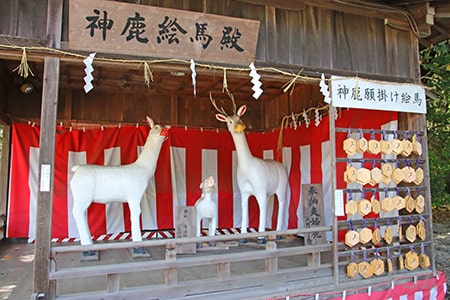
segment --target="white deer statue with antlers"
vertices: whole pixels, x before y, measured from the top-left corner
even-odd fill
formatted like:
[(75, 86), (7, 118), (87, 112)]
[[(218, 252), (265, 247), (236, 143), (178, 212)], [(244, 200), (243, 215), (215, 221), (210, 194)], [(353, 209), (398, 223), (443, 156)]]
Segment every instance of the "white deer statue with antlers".
[[(73, 213), (80, 236), (81, 241), (81, 245), (89, 245), (93, 244), (87, 222), (86, 211), (92, 202), (100, 203), (119, 202), (127, 202), (130, 210), (132, 237), (133, 242), (142, 241), (139, 218), (141, 211), (140, 203), (150, 179), (154, 175), (160, 151), (163, 143), (168, 138), (168, 128), (159, 125), (155, 125), (152, 119), (147, 117), (147, 122), (150, 127), (150, 131), (147, 138), (142, 151), (136, 161), (130, 164), (117, 166), (83, 165), (74, 166), (72, 170), (74, 173), (70, 185), (74, 199), (73, 209)], [(137, 252), (143, 249), (136, 248)]]
[[(237, 156), (237, 182), (241, 195), (242, 214), (241, 233), (247, 232), (248, 224), (248, 200), (251, 195), (255, 196), (259, 207), (259, 232), (265, 231), (268, 197), (273, 195), (277, 195), (278, 201), (278, 213), (276, 230), (283, 230), (284, 219), (286, 208), (286, 197), (288, 186), (288, 175), (286, 170), (280, 162), (269, 159), (262, 159), (252, 155), (249, 148), (244, 131), (246, 127), (241, 118), (246, 111), (246, 105), (242, 105), (237, 111), (233, 95), (229, 94), (233, 104), (233, 114), (229, 116), (221, 106), (220, 110), (210, 94), (210, 99), (215, 109), (219, 112), (216, 116), (216, 119), (222, 122), (226, 122), (228, 129), (232, 136), (236, 150)], [(264, 239), (260, 238), (257, 243), (264, 243)]]

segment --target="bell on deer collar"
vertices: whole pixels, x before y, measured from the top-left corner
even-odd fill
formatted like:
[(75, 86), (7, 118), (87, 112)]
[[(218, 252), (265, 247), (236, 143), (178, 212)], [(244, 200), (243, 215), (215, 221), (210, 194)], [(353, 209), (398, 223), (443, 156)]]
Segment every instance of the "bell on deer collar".
[(239, 124), (234, 125), (234, 132), (238, 133), (242, 133), (246, 128), (245, 124), (241, 123)]

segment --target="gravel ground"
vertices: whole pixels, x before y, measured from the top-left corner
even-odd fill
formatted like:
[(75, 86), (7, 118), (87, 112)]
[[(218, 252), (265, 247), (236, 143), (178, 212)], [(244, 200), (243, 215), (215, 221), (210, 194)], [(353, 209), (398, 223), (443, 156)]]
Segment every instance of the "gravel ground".
[[(433, 223), (434, 239), (436, 259), (436, 268), (439, 270), (444, 270), (446, 275), (447, 286), (450, 287), (450, 224)], [(450, 299), (450, 294), (448, 291), (446, 299)]]

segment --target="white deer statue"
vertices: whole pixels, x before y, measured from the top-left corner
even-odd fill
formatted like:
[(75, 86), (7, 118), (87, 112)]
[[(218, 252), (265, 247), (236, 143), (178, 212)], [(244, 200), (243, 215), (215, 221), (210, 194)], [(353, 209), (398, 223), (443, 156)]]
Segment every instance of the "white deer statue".
[(130, 210), (132, 233), (132, 238), (133, 242), (142, 241), (139, 218), (141, 213), (141, 200), (151, 178), (154, 174), (162, 145), (168, 136), (168, 128), (158, 125), (154, 125), (152, 118), (146, 117), (147, 123), (151, 128), (143, 148), (136, 161), (130, 164), (118, 166), (82, 165), (74, 166), (72, 170), (74, 174), (70, 184), (74, 200), (73, 209), (73, 213), (80, 236), (81, 245), (89, 245), (93, 244), (87, 221), (87, 210), (91, 203), (127, 202)]
[[(202, 193), (200, 198), (196, 201), (195, 205), (196, 211), (196, 236), (199, 237), (201, 236), (201, 223), (202, 219), (207, 219), (209, 222), (208, 236), (215, 236), (215, 231), (217, 227), (218, 217), (218, 210), (217, 205), (214, 201), (212, 197), (213, 194), (216, 189), (215, 181), (213, 177), (209, 175), (200, 185), (200, 189), (202, 189)], [(216, 244), (213, 242), (208, 243), (212, 246)], [(197, 247), (201, 247), (200, 243)]]
[[(216, 116), (216, 119), (222, 122), (226, 122), (228, 129), (232, 136), (236, 150), (237, 156), (237, 183), (241, 194), (242, 216), (241, 233), (246, 233), (248, 226), (248, 200), (251, 195), (255, 195), (259, 208), (259, 232), (265, 231), (268, 197), (276, 194), (278, 199), (278, 213), (276, 230), (282, 230), (286, 209), (286, 197), (288, 186), (288, 176), (287, 172), (281, 163), (277, 161), (268, 159), (261, 159), (252, 155), (249, 148), (244, 131), (246, 127), (241, 118), (246, 111), (246, 106), (242, 105), (236, 112), (236, 106), (233, 95), (229, 94), (233, 104), (233, 114), (229, 116), (221, 106), (220, 110), (210, 94), (210, 99), (215, 109), (219, 112)], [(264, 243), (266, 239), (260, 238), (257, 243)]]

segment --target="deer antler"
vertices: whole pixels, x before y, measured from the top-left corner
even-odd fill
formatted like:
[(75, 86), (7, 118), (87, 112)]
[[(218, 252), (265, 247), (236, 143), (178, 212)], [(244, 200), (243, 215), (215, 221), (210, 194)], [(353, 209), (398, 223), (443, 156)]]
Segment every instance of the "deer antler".
[(233, 105), (233, 113), (236, 114), (237, 110), (237, 109), (234, 97), (228, 89), (226, 91), (228, 96), (229, 96), (232, 101)]
[(226, 112), (222, 106), (220, 109), (219, 109), (215, 101), (212, 97), (211, 91), (209, 94), (210, 96), (210, 100), (215, 109), (219, 112), (225, 115), (225, 116), (229, 116)]

